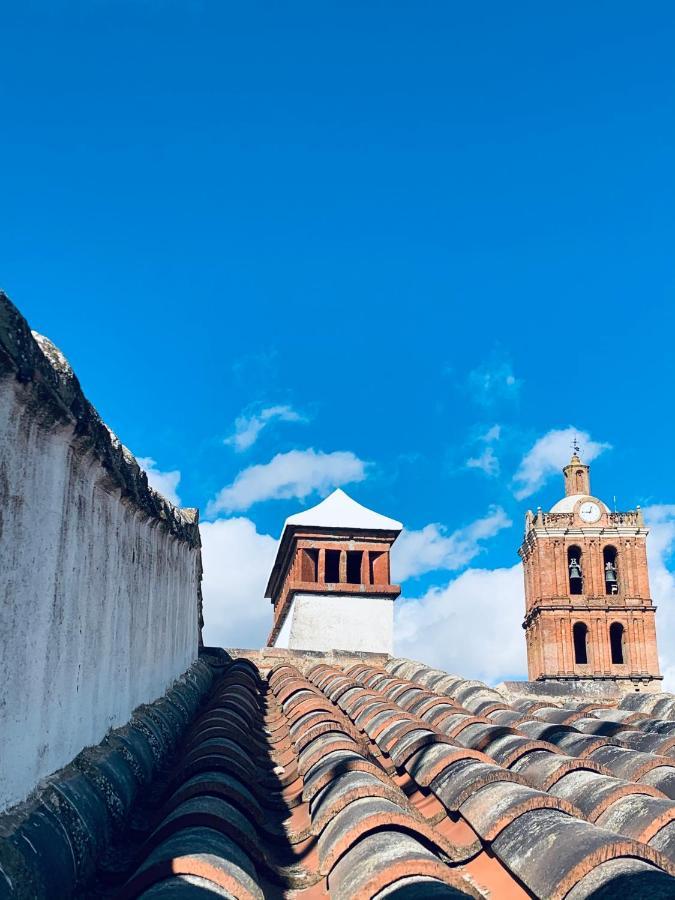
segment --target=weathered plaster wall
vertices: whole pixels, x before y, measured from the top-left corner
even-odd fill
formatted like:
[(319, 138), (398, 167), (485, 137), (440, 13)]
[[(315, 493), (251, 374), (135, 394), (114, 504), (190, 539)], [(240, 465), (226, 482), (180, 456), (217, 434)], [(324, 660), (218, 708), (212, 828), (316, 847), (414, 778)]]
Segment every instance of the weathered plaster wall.
[(83, 747), (98, 743), (109, 729), (126, 723), (135, 707), (158, 698), (195, 660), (198, 650), (198, 593), (201, 568), (196, 513), (177, 510), (148, 488), (146, 478), (133, 459), (103, 425), (81, 393), (77, 380), (54, 347), (41, 340), (44, 355), (9, 300), (0, 296), (0, 630), (0, 810), (24, 798), (41, 778), (68, 763)]
[(274, 643), (274, 646), (281, 649), (288, 649), (291, 632), (291, 624), (293, 620), (294, 612), (294, 600), (292, 600), (285, 619), (277, 637)]
[(278, 638), (284, 642), (274, 646), (298, 650), (330, 651), (335, 650), (389, 654), (393, 653), (393, 608), (394, 600), (390, 597), (373, 595), (355, 596), (340, 594), (305, 594), (299, 593), (294, 597), (292, 606)]

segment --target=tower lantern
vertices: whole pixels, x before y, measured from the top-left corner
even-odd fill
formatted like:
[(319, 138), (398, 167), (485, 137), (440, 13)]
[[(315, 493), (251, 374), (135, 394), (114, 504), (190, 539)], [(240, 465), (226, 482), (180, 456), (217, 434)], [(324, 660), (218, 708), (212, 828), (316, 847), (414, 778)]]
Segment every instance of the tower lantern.
[(534, 681), (563, 681), (578, 680), (612, 682), (622, 691), (657, 691), (661, 682), (657, 653), (654, 605), (650, 597), (646, 547), (647, 533), (639, 507), (629, 512), (612, 512), (606, 504), (590, 493), (590, 467), (582, 462), (576, 441), (571, 460), (563, 469), (565, 497), (557, 502), (548, 513), (538, 508), (536, 516), (528, 510), (524, 539), (519, 551), (524, 567), (526, 609), (523, 627), (526, 633), (529, 680)]
[(563, 468), (566, 496), (581, 495), (588, 495), (590, 492), (590, 466), (582, 463), (578, 455), (578, 447), (576, 447), (569, 464)]
[(338, 489), (314, 507), (286, 519), (266, 593), (274, 607), (274, 620), (267, 646), (293, 649), (325, 651), (329, 650), (358, 651), (388, 654), (393, 653), (393, 602), (400, 593), (400, 587), (391, 583), (390, 568), (390, 549), (403, 527), (401, 523), (366, 508)]

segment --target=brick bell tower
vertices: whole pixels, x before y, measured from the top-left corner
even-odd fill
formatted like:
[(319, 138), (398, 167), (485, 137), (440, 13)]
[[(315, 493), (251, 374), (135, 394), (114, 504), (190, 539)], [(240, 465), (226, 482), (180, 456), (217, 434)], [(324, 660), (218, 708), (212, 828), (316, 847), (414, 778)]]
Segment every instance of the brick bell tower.
[(400, 587), (391, 583), (389, 550), (403, 528), (401, 523), (366, 508), (338, 489), (315, 507), (290, 517), (285, 522), (276, 558), (266, 592), (274, 607), (274, 620), (267, 646), (292, 649), (324, 651), (335, 650), (391, 654), (393, 650), (393, 603), (400, 593)]
[(614, 512), (590, 493), (589, 466), (581, 463), (576, 443), (571, 461), (563, 470), (566, 496), (556, 503), (549, 513), (527, 511), (524, 540), (519, 550), (524, 569), (526, 610), (523, 626), (526, 632), (529, 680), (534, 681), (577, 681), (612, 682), (623, 691), (659, 691), (661, 683), (657, 653), (654, 605), (650, 597), (646, 549), (647, 531), (639, 506), (634, 511)]

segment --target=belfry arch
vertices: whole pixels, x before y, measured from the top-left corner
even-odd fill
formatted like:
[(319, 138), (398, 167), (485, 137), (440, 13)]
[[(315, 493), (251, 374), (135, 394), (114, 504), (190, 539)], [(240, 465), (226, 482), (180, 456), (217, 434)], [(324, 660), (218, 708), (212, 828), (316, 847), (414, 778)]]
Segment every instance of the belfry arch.
[(617, 563), (618, 555), (617, 549), (612, 545), (606, 545), (603, 549), (603, 582), (605, 586), (605, 595), (615, 595), (619, 593), (619, 582), (618, 567)]
[(613, 622), (610, 626), (609, 630), (610, 648), (612, 665), (621, 665), (625, 663), (625, 630), (623, 625), (618, 622)]
[(575, 544), (568, 547), (567, 554), (567, 566), (569, 591), (571, 595), (580, 595), (584, 593), (584, 585), (582, 563), (582, 548)]
[(588, 626), (584, 623), (579, 621), (574, 623), (573, 630), (574, 656), (575, 664), (580, 665), (585, 665), (589, 663), (588, 644)]

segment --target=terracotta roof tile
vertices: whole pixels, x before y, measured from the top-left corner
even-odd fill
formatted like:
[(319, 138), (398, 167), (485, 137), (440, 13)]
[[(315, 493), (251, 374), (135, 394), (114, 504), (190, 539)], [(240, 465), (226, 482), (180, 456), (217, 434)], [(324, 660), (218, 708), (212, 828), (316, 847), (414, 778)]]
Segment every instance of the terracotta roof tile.
[[(589, 821), (594, 822), (609, 808), (619, 800), (629, 795), (649, 796), (657, 798), (662, 797), (657, 790), (593, 772), (581, 770), (565, 774), (551, 789), (556, 796), (563, 797), (571, 801)], [(667, 801), (663, 801), (668, 803), (675, 815), (675, 808)]]
[[(664, 765), (666, 758), (624, 747), (617, 740), (578, 733), (574, 726), (543, 721), (518, 723), (517, 718), (503, 716), (511, 722), (510, 730), (517, 735), (507, 733), (486, 742), (481, 740), (479, 728), (470, 725), (454, 735), (461, 743), (463, 733), (467, 741), (495, 754), (496, 762), (505, 763), (524, 777), (526, 782), (571, 802), (563, 812), (583, 823), (582, 815), (591, 823), (600, 818), (628, 838), (635, 838), (645, 860), (672, 874), (675, 870), (671, 839), (672, 807), (662, 791), (651, 791), (649, 781), (663, 780), (669, 785), (671, 765)], [(593, 711), (603, 715), (607, 708), (600, 706), (573, 710), (529, 702), (513, 704), (516, 716), (525, 710), (544, 719), (565, 721)], [(470, 765), (466, 763), (446, 769), (430, 786), (436, 793), (441, 784), (449, 785), (444, 800), (448, 806), (462, 812), (463, 806), (455, 800), (461, 792), (460, 779), (452, 774), (472, 771)], [(474, 798), (491, 790), (504, 792), (520, 790), (522, 786), (505, 784), (497, 779), (493, 788), (490, 784), (468, 792), (467, 809), (471, 809)], [(461, 691), (455, 678), (452, 688), (453, 698), (476, 695), (478, 688), (472, 683), (469, 690)], [(517, 731), (523, 734), (521, 752), (511, 759), (507, 742), (518, 740)], [(527, 735), (549, 738), (539, 744), (527, 741)], [(428, 685), (432, 679), (419, 674), (425, 670), (416, 668), (419, 681)], [(394, 660), (389, 664), (400, 676), (405, 669)], [(570, 756), (560, 752), (563, 748), (577, 752), (578, 756)], [(610, 852), (620, 851), (620, 840)], [(624, 775), (624, 778), (613, 777), (613, 772)], [(630, 816), (631, 803), (636, 815)], [(434, 683), (443, 684), (442, 679), (436, 678)], [(504, 713), (496, 712), (495, 719)]]
[[(596, 821), (600, 826), (654, 846), (671, 859), (673, 855), (672, 851), (673, 827), (675, 823), (675, 808), (671, 801), (638, 792), (634, 792), (609, 805), (607, 809), (597, 817)], [(666, 829), (670, 838), (667, 846), (664, 842), (665, 834), (656, 846), (653, 842), (655, 837)]]
[(473, 793), (488, 785), (499, 781), (524, 783), (517, 774), (498, 765), (470, 759), (460, 759), (449, 766), (432, 782), (432, 790), (450, 812), (458, 813), (462, 805)]
[(487, 756), (477, 751), (451, 745), (436, 744), (427, 746), (416, 753), (405, 762), (405, 769), (420, 787), (426, 788), (431, 786), (444, 771), (457, 761), (469, 759), (481, 762), (488, 762)]
[(207, 827), (184, 828), (174, 834), (152, 851), (120, 892), (119, 898), (135, 898), (146, 888), (171, 876), (182, 875), (198, 876), (242, 900), (265, 900), (258, 880), (256, 871), (250, 859), (237, 843), (224, 835)]
[(494, 851), (511, 870), (536, 896), (553, 900), (562, 900), (577, 883), (597, 866), (611, 858), (626, 857), (641, 859), (659, 865), (659, 854), (639, 842), (626, 839), (557, 810), (535, 809), (516, 818), (495, 840), (492, 845)]
[(619, 858), (602, 863), (580, 879), (567, 895), (566, 900), (614, 900), (618, 897), (640, 900), (667, 900), (672, 897), (672, 882), (670, 878), (642, 861), (626, 858)]
[(672, 765), (662, 766), (651, 769), (641, 776), (639, 780), (641, 784), (651, 785), (657, 788), (666, 796), (672, 799), (675, 798), (675, 772)]
[(569, 802), (540, 791), (534, 791), (522, 785), (506, 781), (496, 781), (472, 793), (460, 807), (460, 812), (484, 841), (492, 841), (519, 816), (534, 809), (556, 809), (573, 816), (579, 813)]
[(660, 768), (671, 769), (675, 776), (675, 766), (672, 761), (665, 757), (621, 747), (608, 745), (597, 748), (588, 754), (589, 758), (600, 763), (617, 776), (630, 780), (638, 781), (652, 769)]
[(44, 795), (42, 819), (26, 828), (24, 837), (53, 863), (54, 875), (66, 883), (85, 882), (105, 847), (92, 897), (144, 897), (167, 900), (213, 896), (300, 900), (451, 897), (566, 898), (625, 896), (675, 897), (675, 802), (675, 760), (664, 753), (675, 745), (671, 722), (657, 719), (657, 708), (671, 714), (670, 702), (634, 701), (618, 709), (602, 704), (507, 703), (493, 688), (405, 660), (390, 660), (384, 670), (362, 660), (342, 668), (321, 660), (303, 673), (278, 653), (279, 663), (264, 677), (249, 659), (212, 667), (218, 673), (207, 701), (199, 708), (205, 682), (188, 681), (165, 702), (138, 710), (130, 724), (110, 737), (103, 748), (84, 752), (72, 774)]
[(454, 872), (418, 841), (406, 833), (378, 831), (365, 837), (338, 861), (329, 875), (328, 881), (331, 897), (337, 900), (353, 900), (357, 898), (405, 897), (430, 898), (480, 898), (482, 894), (458, 873)]
[(570, 773), (579, 771), (599, 774), (603, 782), (609, 773), (600, 765), (585, 758), (580, 759), (550, 752), (546, 750), (534, 750), (521, 757), (512, 764), (512, 768), (520, 773), (528, 783), (542, 790), (553, 791), (556, 784)]

